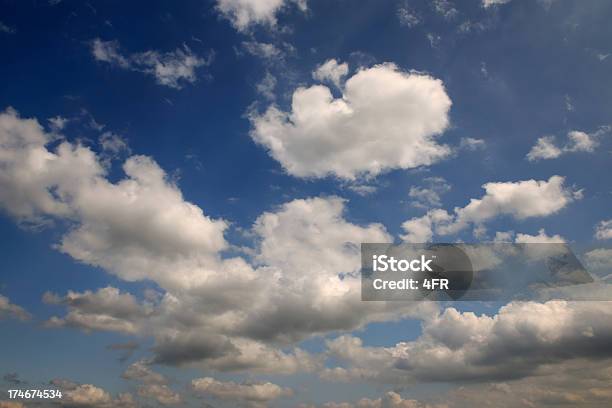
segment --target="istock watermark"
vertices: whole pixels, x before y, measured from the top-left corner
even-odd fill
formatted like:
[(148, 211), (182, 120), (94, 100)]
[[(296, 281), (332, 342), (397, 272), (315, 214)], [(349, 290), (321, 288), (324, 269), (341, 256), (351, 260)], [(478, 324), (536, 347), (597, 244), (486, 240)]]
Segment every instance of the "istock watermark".
[[(466, 300), (477, 301), (544, 300), (551, 298), (577, 300), (612, 300), (612, 285), (601, 277), (588, 271), (569, 245), (563, 243), (529, 244), (500, 243), (482, 244), (453, 244), (447, 243), (425, 244), (397, 244), (363, 243), (361, 247), (362, 301), (404, 300), (409, 301), (427, 300), (446, 301)], [(580, 253), (586, 260), (594, 253), (601, 254), (602, 249), (586, 250)]]

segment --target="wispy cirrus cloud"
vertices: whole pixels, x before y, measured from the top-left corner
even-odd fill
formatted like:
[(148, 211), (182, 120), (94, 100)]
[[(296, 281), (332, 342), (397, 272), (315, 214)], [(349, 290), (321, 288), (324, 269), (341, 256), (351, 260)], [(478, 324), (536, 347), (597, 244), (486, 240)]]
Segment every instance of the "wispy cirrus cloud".
[(115, 67), (140, 72), (154, 76), (158, 84), (177, 89), (181, 88), (186, 84), (192, 84), (196, 82), (197, 78), (196, 72), (198, 68), (211, 65), (215, 54), (211, 51), (205, 58), (194, 54), (187, 45), (170, 52), (161, 52), (153, 50), (137, 53), (123, 54), (118, 41), (106, 41), (96, 38), (91, 43), (91, 51), (94, 58), (98, 61), (107, 63)]

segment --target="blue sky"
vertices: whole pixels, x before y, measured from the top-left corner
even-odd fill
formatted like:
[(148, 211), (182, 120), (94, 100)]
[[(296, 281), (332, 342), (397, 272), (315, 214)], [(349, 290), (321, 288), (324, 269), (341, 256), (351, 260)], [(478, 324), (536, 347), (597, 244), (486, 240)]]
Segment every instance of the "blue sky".
[[(560, 402), (570, 390), (541, 373), (554, 366), (567, 373), (593, 356), (578, 345), (564, 358), (539, 343), (528, 345), (550, 359), (520, 354), (520, 367), (500, 358), (497, 373), (470, 362), (448, 368), (446, 377), (430, 366), (404, 369), (380, 355), (403, 353), (418, 362), (443, 343), (431, 333), (474, 330), (472, 340), (444, 348), (466, 351), (477, 336), (489, 346), (502, 336), (486, 322), (530, 314), (523, 306), (460, 303), (382, 307), (361, 306), (337, 275), (354, 272), (355, 258), (345, 245), (366, 240), (487, 242), (497, 239), (524, 242), (559, 241), (604, 245), (612, 237), (610, 165), (612, 112), (612, 4), (606, 1), (534, 0), (398, 1), (232, 0), (167, 2), (0, 1), (0, 88), (0, 233), (3, 250), (0, 259), (0, 332), (0, 375), (15, 373), (33, 385), (64, 378), (68, 406), (75, 406), (80, 392), (92, 399), (83, 406), (201, 405), (203, 400), (215, 406), (320, 406), (331, 401), (397, 408), (410, 399), (423, 406), (474, 406), (483, 395), (514, 407), (500, 387), (526, 394), (525, 404), (552, 404), (527, 386), (532, 374)], [(608, 309), (600, 319), (602, 304), (531, 305), (543, 318), (567, 309), (570, 329), (554, 339), (574, 345), (573, 333), (587, 320), (596, 334), (583, 348), (591, 349), (612, 336)], [(270, 293), (270, 276), (316, 283)], [(605, 406), (612, 397), (580, 394), (588, 386), (580, 382), (574, 389), (587, 407)], [(526, 324), (527, 330), (556, 330), (545, 321)], [(112, 344), (137, 345), (131, 353), (107, 349)], [(199, 281), (209, 274), (226, 285), (218, 287)], [(87, 384), (104, 390), (97, 400), (87, 393)], [(269, 382), (259, 400), (251, 393), (264, 382)], [(339, 292), (327, 296), (322, 276)], [(46, 154), (39, 166), (23, 158)], [(253, 278), (251, 291), (241, 280), (244, 275)], [(332, 265), (322, 274), (317, 258)], [(588, 363), (580, 369), (600, 370), (599, 363)], [(254, 356), (248, 364), (231, 353)], [(135, 362), (141, 375), (125, 374)], [(207, 376), (219, 383), (191, 383)], [(278, 356), (278, 367), (261, 363)], [(135, 400), (121, 400), (120, 393), (130, 393)], [(249, 298), (259, 291), (267, 300)], [(604, 349), (600, 361), (612, 358)], [(340, 350), (357, 349), (347, 357)]]

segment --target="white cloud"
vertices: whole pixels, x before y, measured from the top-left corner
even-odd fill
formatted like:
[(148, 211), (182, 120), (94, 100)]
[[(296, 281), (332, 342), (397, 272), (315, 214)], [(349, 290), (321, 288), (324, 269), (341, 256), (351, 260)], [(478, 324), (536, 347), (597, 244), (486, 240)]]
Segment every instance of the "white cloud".
[(564, 243), (567, 241), (559, 235), (548, 236), (544, 229), (540, 229), (537, 235), (533, 236), (528, 234), (519, 233), (516, 235), (515, 242), (518, 243)]
[(430, 242), (433, 236), (433, 226), (439, 223), (448, 222), (451, 217), (446, 211), (439, 209), (429, 210), (427, 214), (421, 217), (416, 217), (402, 223), (402, 229), (407, 233), (400, 236), (403, 241), (409, 243), (425, 243)]
[(257, 92), (269, 100), (275, 100), (275, 93), (274, 93), (277, 82), (276, 78), (270, 72), (266, 72), (266, 74), (260, 82), (256, 84), (256, 88)]
[(7, 318), (15, 319), (23, 321), (31, 319), (31, 315), (23, 308), (10, 302), (10, 300), (7, 296), (0, 295), (0, 320)]
[(299, 177), (322, 177), (333, 175), (339, 178), (351, 180), (363, 175), (372, 176), (396, 168), (404, 169), (433, 164), (449, 155), (450, 147), (438, 144), (435, 138), (449, 126), (448, 113), (451, 103), (442, 82), (428, 75), (412, 72), (402, 72), (395, 64), (386, 63), (359, 71), (347, 80), (342, 90), (342, 98), (334, 99), (329, 88), (322, 85), (315, 85), (308, 88), (299, 88), (294, 92), (291, 112), (284, 112), (272, 105), (264, 114), (251, 113), (250, 118), (253, 128), (250, 135), (255, 141), (268, 149), (271, 156), (281, 163), (289, 174)]
[(158, 84), (177, 89), (182, 88), (185, 83), (195, 83), (197, 79), (196, 72), (198, 67), (211, 65), (213, 56), (212, 52), (207, 58), (198, 57), (186, 45), (171, 52), (161, 53), (157, 51), (149, 51), (127, 55), (123, 55), (120, 51), (120, 44), (116, 41), (103, 41), (96, 37), (91, 44), (91, 50), (94, 57), (97, 61), (106, 62), (113, 66), (140, 72), (154, 76)]
[(422, 18), (413, 10), (409, 7), (408, 3), (404, 3), (402, 6), (398, 7), (397, 12), (397, 16), (401, 25), (407, 27), (412, 28), (422, 23)]
[(435, 12), (440, 15), (447, 20), (451, 20), (455, 18), (458, 14), (458, 10), (454, 7), (453, 3), (448, 0), (433, 0), (432, 4)]
[(431, 238), (434, 232), (441, 235), (449, 235), (457, 233), (472, 224), (478, 225), (498, 216), (507, 215), (520, 220), (533, 217), (541, 217), (555, 214), (571, 202), (582, 197), (580, 191), (575, 191), (564, 186), (564, 178), (559, 176), (553, 176), (548, 180), (527, 180), (515, 182), (493, 182), (482, 185), (486, 192), (484, 196), (478, 199), (471, 199), (469, 204), (464, 207), (457, 207), (451, 215), (443, 210), (431, 210), (424, 216), (411, 219), (402, 225), (407, 234), (401, 237), (408, 242), (416, 242), (415, 239)]
[(554, 136), (544, 136), (539, 138), (536, 143), (531, 149), (527, 155), (527, 159), (530, 161), (535, 161), (541, 159), (551, 159), (559, 157), (563, 152), (562, 150), (555, 145), (555, 140)]
[(267, 43), (254, 41), (243, 41), (242, 44), (243, 49), (250, 54), (257, 57), (270, 61), (277, 60), (281, 60), (284, 56), (284, 51), (279, 48), (275, 45), (271, 43)]
[(423, 180), (427, 186), (423, 187), (414, 186), (409, 189), (409, 197), (413, 200), (411, 204), (416, 207), (420, 208), (441, 207), (441, 195), (451, 190), (451, 186), (446, 181), (446, 180), (440, 177), (428, 177)]
[(511, 1), (512, 0), (482, 0), (482, 6), (486, 8), (497, 5), (502, 5), (507, 3)]
[(170, 182), (163, 171), (151, 158), (133, 155), (124, 162), (125, 177), (114, 182), (109, 181), (98, 157), (89, 149), (64, 142), (53, 151), (46, 149), (52, 137), (45, 133), (35, 119), (22, 119), (12, 110), (0, 115), (0, 149), (2, 192), (30, 190), (28, 195), (0, 195), (0, 205), (18, 219), (25, 216), (67, 221), (71, 226), (56, 247), (80, 262), (100, 267), (126, 281), (151, 280), (164, 292), (161, 299), (141, 302), (134, 296), (109, 286), (96, 291), (70, 292), (64, 296), (49, 293), (44, 296), (46, 303), (65, 305), (68, 314), (48, 320), (47, 326), (73, 327), (85, 330), (107, 330), (155, 337), (153, 361), (161, 364), (180, 365), (197, 364), (201, 367), (214, 370), (286, 373), (316, 370), (320, 365), (320, 358), (290, 345), (315, 335), (341, 330), (353, 330), (372, 322), (433, 313), (437, 307), (432, 304), (410, 304), (361, 301), (359, 271), (360, 265), (359, 242), (388, 242), (393, 240), (381, 224), (357, 225), (344, 219), (345, 201), (336, 197), (294, 200), (259, 216), (251, 232), (256, 242), (250, 263), (239, 257), (222, 257), (222, 251), (229, 247), (224, 237), (227, 222), (206, 216), (200, 208), (185, 200), (177, 186)]
[(229, 20), (235, 29), (242, 32), (246, 31), (256, 24), (267, 25), (271, 27), (275, 27), (277, 23), (277, 13), (294, 2), (302, 12), (307, 10), (307, 0), (217, 0), (217, 9), (222, 16)]
[(328, 81), (335, 85), (336, 87), (341, 88), (341, 82), (348, 73), (348, 63), (338, 63), (335, 59), (331, 59), (318, 66), (314, 72), (312, 73), (312, 77), (316, 80), (323, 82)]
[(460, 139), (460, 143), (459, 148), (471, 151), (475, 151), (480, 149), (484, 149), (486, 147), (486, 143), (483, 139), (479, 139), (470, 137), (463, 137)]
[(108, 131), (101, 134), (98, 140), (99, 145), (102, 149), (103, 153), (107, 158), (112, 159), (117, 157), (123, 153), (130, 154), (131, 150), (129, 146), (127, 141), (119, 135), (112, 132)]
[(612, 239), (612, 219), (608, 220), (603, 220), (598, 223), (596, 227), (595, 236), (598, 240)]
[(539, 138), (527, 155), (528, 161), (536, 161), (542, 159), (553, 159), (570, 152), (586, 152), (590, 153), (594, 152), (599, 143), (598, 139), (606, 130), (602, 128), (592, 134), (588, 134), (584, 132), (575, 130), (568, 132), (567, 136), (568, 140), (565, 146), (559, 148), (556, 144), (554, 136), (544, 136)]
[(52, 131), (57, 132), (63, 130), (66, 125), (69, 121), (70, 120), (61, 116), (56, 116), (49, 119), (48, 120), (49, 123)]
[(598, 142), (588, 134), (584, 132), (574, 130), (569, 132), (568, 135), (569, 142), (566, 149), (571, 152), (593, 152), (598, 145)]
[(244, 383), (240, 384), (231, 381), (223, 382), (210, 377), (205, 377), (192, 380), (191, 385), (192, 389), (198, 394), (204, 396), (211, 396), (223, 400), (227, 400), (245, 404), (255, 408), (260, 407), (267, 407), (268, 403), (279, 398), (293, 396), (293, 391), (289, 388), (284, 388), (270, 382), (260, 383)]

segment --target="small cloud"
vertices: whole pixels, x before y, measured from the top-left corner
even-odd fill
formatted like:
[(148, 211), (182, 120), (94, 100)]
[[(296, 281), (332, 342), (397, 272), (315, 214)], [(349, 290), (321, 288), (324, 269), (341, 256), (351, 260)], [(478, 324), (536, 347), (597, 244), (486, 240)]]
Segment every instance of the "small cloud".
[(240, 32), (247, 32), (255, 25), (266, 25), (271, 28), (275, 28), (277, 24), (277, 14), (287, 6), (294, 3), (302, 13), (307, 11), (307, 4), (306, 0), (276, 0), (272, 1), (250, 0), (216, 0), (216, 8), (224, 18), (230, 21), (233, 27)]
[[(243, 41), (241, 45), (243, 50), (247, 53), (253, 56), (258, 57), (264, 60), (269, 61), (278, 61), (284, 59), (285, 51), (275, 45), (271, 43), (260, 42), (254, 41)], [(241, 53), (237, 50), (238, 54)]]
[(126, 140), (120, 136), (112, 132), (108, 131), (103, 133), (99, 136), (98, 142), (102, 150), (102, 155), (104, 159), (110, 160), (118, 157), (124, 153), (129, 155), (132, 152)]
[(512, 0), (482, 0), (482, 5), (484, 8), (488, 8), (492, 6), (497, 6), (505, 4), (511, 1)]
[(459, 148), (463, 150), (474, 151), (483, 149), (486, 147), (486, 143), (483, 139), (479, 139), (470, 137), (462, 137), (460, 140)]
[(432, 48), (437, 48), (441, 40), (441, 36), (436, 34), (431, 33), (427, 33), (427, 38)]
[(608, 220), (603, 220), (598, 223), (596, 227), (595, 233), (595, 237), (600, 240), (612, 239), (612, 219)]
[(317, 67), (315, 71), (312, 74), (313, 79), (323, 82), (327, 81), (333, 83), (336, 87), (340, 88), (342, 80), (348, 73), (348, 63), (340, 63), (340, 65), (336, 59), (330, 59), (325, 62)]
[(361, 196), (366, 196), (374, 193), (377, 191), (377, 187), (372, 185), (362, 184), (352, 184), (347, 186), (347, 188), (353, 192)]
[(61, 116), (55, 116), (55, 117), (48, 119), (49, 125), (52, 131), (57, 133), (58, 132), (62, 131), (65, 127), (65, 126), (69, 121), (70, 120)]
[(30, 313), (29, 313), (23, 308), (10, 302), (9, 298), (0, 294), (0, 320), (7, 319), (14, 319), (22, 321), (30, 320), (32, 317)]
[(575, 106), (573, 104), (572, 100), (570, 96), (566, 94), (564, 98), (565, 98), (565, 103), (566, 111), (571, 112), (575, 110)]
[(442, 205), (441, 200), (441, 195), (451, 190), (451, 187), (443, 177), (428, 177), (424, 179), (424, 186), (412, 186), (409, 191), (409, 196), (412, 200), (411, 205), (418, 208), (426, 208), (439, 207)]
[(396, 14), (398, 18), (401, 25), (410, 28), (412, 28), (422, 23), (422, 19), (419, 14), (418, 14), (413, 10), (409, 7), (406, 1), (402, 6), (398, 7)]
[(454, 7), (453, 3), (448, 0), (433, 0), (431, 4), (435, 12), (442, 17), (447, 20), (451, 20), (455, 18), (458, 14), (458, 10)]
[(0, 32), (6, 33), (9, 34), (14, 34), (16, 33), (16, 29), (7, 25), (4, 23), (0, 21)]
[(153, 50), (126, 55), (121, 54), (119, 41), (104, 41), (98, 38), (91, 42), (91, 52), (95, 59), (123, 69), (139, 72), (154, 76), (158, 84), (177, 89), (181, 89), (185, 83), (195, 83), (197, 78), (196, 73), (197, 68), (210, 65), (214, 57), (214, 52), (210, 52), (208, 56), (201, 57), (193, 53), (187, 45), (170, 52), (163, 53)]
[(267, 99), (271, 101), (275, 99), (275, 93), (274, 93), (277, 82), (276, 77), (268, 71), (262, 80), (256, 84), (256, 89), (258, 93)]
[(597, 131), (590, 134), (582, 131), (573, 130), (568, 132), (567, 137), (567, 141), (565, 145), (561, 147), (557, 146), (555, 136), (545, 136), (538, 138), (536, 143), (526, 156), (529, 161), (535, 161), (543, 159), (552, 159), (557, 158), (567, 153), (576, 152), (580, 152), (593, 153), (599, 145), (599, 138), (610, 131), (610, 127), (599, 127)]

